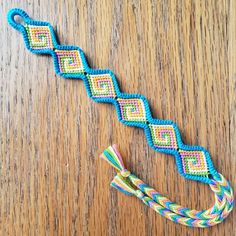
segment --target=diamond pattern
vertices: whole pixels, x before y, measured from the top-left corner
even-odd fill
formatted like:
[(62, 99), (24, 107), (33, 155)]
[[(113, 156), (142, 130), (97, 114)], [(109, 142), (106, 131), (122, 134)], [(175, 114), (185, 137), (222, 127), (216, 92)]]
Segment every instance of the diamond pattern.
[(95, 98), (108, 98), (115, 97), (116, 95), (113, 82), (111, 77), (110, 74), (98, 74), (96, 75), (90, 75), (87, 77), (92, 95)]
[(144, 122), (146, 121), (145, 108), (142, 99), (136, 98), (132, 99), (118, 99), (118, 101), (120, 108), (122, 119), (122, 120), (129, 121), (135, 121)]
[(175, 131), (172, 125), (149, 125), (151, 132), (153, 142), (156, 147), (160, 148), (177, 149), (177, 145)]
[(77, 73), (81, 73), (85, 70), (84, 69), (82, 61), (80, 54), (78, 50), (55, 50), (58, 62), (60, 72), (63, 73), (71, 73), (73, 74)]
[(183, 169), (184, 173), (187, 174), (199, 176), (204, 176), (208, 175), (208, 171), (205, 153), (201, 151), (188, 151), (182, 150), (178, 153), (180, 153)]
[(52, 39), (50, 29), (48, 26), (42, 26), (28, 25), (25, 27), (26, 29), (29, 42), (31, 48), (35, 50), (50, 49), (54, 48), (53, 47)]

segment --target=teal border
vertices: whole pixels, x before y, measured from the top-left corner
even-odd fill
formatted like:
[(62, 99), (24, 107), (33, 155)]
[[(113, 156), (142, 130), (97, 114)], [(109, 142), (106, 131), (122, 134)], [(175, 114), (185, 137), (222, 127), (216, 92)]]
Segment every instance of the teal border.
[[(52, 56), (54, 63), (55, 73), (65, 78), (83, 79), (88, 96), (95, 101), (105, 103), (110, 103), (114, 105), (118, 116), (118, 120), (122, 123), (128, 126), (132, 126), (140, 128), (143, 128), (148, 142), (149, 146), (156, 151), (164, 153), (173, 155), (175, 158), (177, 167), (180, 174), (187, 179), (194, 180), (209, 184), (213, 182), (211, 180), (219, 178), (219, 174), (214, 167), (209, 153), (206, 149), (200, 146), (195, 146), (185, 145), (182, 141), (181, 137), (180, 132), (177, 126), (173, 121), (169, 120), (162, 120), (153, 118), (151, 113), (149, 104), (147, 99), (143, 95), (137, 94), (129, 94), (121, 92), (117, 81), (115, 75), (111, 70), (107, 69), (94, 69), (90, 68), (88, 64), (84, 53), (82, 49), (78, 46), (74, 46), (60, 45), (57, 40), (56, 35), (52, 26), (47, 22), (36, 21), (31, 19), (26, 12), (20, 9), (16, 8), (10, 10), (7, 16), (9, 24), (16, 29), (22, 33), (27, 49), (33, 53), (40, 54), (48, 54)], [(177, 144), (180, 150), (199, 151), (204, 152), (209, 172), (209, 176), (197, 176), (184, 173), (182, 165), (181, 157), (179, 151), (174, 149), (165, 149), (156, 147), (153, 142), (150, 129), (148, 124), (170, 125), (174, 128), (176, 136)], [(144, 103), (147, 120), (147, 123), (143, 122), (133, 122), (122, 120), (121, 112), (117, 98), (140, 98)], [(115, 98), (96, 98), (92, 97), (92, 95), (87, 77), (89, 75), (103, 74), (105, 73), (109, 74), (112, 78), (116, 93), (117, 97)], [(85, 72), (81, 73), (66, 74), (60, 72), (56, 54), (53, 50), (78, 50), (82, 60), (84, 66)], [(52, 40), (54, 49), (44, 49), (36, 50), (31, 48), (30, 45), (24, 23), (28, 25), (43, 26), (48, 26), (51, 32)], [(17, 23), (14, 19), (15, 16), (21, 16), (24, 22), (23, 24)]]

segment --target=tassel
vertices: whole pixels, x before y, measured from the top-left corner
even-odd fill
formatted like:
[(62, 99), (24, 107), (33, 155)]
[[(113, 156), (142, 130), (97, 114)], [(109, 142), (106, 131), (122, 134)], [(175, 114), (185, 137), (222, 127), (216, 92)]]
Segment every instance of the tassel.
[(114, 145), (108, 147), (100, 156), (101, 158), (105, 160), (111, 165), (118, 170), (123, 177), (128, 177), (130, 175), (130, 171), (129, 171), (126, 169), (125, 169), (123, 161), (121, 155), (117, 149), (117, 145), (114, 144)]
[(107, 148), (100, 156), (101, 158), (105, 160), (119, 171), (112, 181), (110, 185), (125, 194), (131, 196), (135, 196), (139, 198), (141, 200), (143, 200), (145, 196), (142, 191), (141, 191), (134, 185), (129, 177), (131, 173), (126, 169), (125, 169), (123, 161), (121, 155), (118, 151), (116, 145), (112, 145)]
[(125, 169), (123, 161), (121, 155), (117, 149), (117, 146), (115, 145), (111, 145), (113, 146), (109, 146), (100, 156), (101, 158), (105, 160), (116, 169), (120, 172), (114, 177), (114, 178), (111, 183), (111, 186), (122, 192), (127, 195), (135, 195), (135, 189), (132, 185), (128, 177), (132, 173), (126, 169)]

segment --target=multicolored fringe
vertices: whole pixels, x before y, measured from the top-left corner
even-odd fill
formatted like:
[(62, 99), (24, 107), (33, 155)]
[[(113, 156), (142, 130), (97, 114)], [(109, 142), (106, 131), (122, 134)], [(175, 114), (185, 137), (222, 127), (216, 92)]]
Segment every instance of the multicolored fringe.
[(125, 168), (120, 154), (117, 149), (116, 145), (114, 145), (109, 147), (102, 153), (100, 157), (104, 159), (115, 168), (118, 170), (118, 174), (114, 178), (111, 183), (111, 186), (126, 194), (131, 196), (135, 196), (145, 203), (148, 206), (164, 217), (177, 223), (192, 227), (207, 227), (215, 225), (223, 221), (228, 215), (233, 208), (233, 204), (234, 200), (233, 196), (233, 192), (229, 184), (225, 178), (221, 174), (217, 180), (212, 180), (210, 186), (213, 191), (215, 195), (215, 203), (210, 209), (206, 210), (199, 211), (183, 207), (171, 201), (149, 186)]
[[(228, 183), (215, 169), (211, 160), (209, 152), (204, 148), (200, 146), (190, 146), (183, 143), (181, 137), (178, 127), (173, 121), (153, 118), (151, 113), (149, 104), (147, 100), (144, 96), (137, 94), (128, 94), (120, 91), (115, 75), (110, 69), (93, 69), (89, 67), (84, 53), (81, 48), (74, 46), (59, 45), (53, 28), (48, 22), (35, 21), (30, 18), (27, 13), (20, 9), (11, 9), (8, 14), (8, 21), (10, 25), (22, 33), (26, 46), (31, 52), (38, 54), (48, 54), (52, 56), (56, 73), (65, 78), (74, 78), (83, 80), (89, 97), (98, 102), (110, 103), (115, 106), (119, 121), (126, 125), (143, 128), (149, 145), (156, 151), (162, 152), (168, 154), (172, 154), (175, 158), (177, 167), (180, 174), (186, 178), (209, 184), (213, 188), (217, 182), (222, 182), (219, 188), (215, 187), (222, 194), (228, 194), (229, 187)], [(124, 169), (122, 173), (113, 184), (118, 188), (120, 182), (124, 176)], [(15, 20), (14, 16), (19, 16), (23, 19), (23, 23), (19, 23)], [(129, 174), (129, 179), (133, 176)], [(160, 211), (162, 215), (164, 211)], [(159, 207), (155, 206), (156, 210)], [(130, 186), (127, 184), (129, 190)], [(224, 199), (222, 195), (221, 200)], [(118, 163), (112, 163), (115, 165)], [(227, 187), (223, 184), (227, 184)]]

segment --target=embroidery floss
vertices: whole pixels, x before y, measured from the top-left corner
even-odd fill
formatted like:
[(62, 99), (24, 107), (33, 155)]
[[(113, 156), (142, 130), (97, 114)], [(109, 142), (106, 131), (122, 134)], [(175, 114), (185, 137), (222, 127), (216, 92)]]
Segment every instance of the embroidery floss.
[[(216, 171), (211, 160), (209, 152), (204, 148), (200, 146), (191, 146), (187, 145), (182, 142), (180, 132), (176, 124), (172, 121), (153, 118), (151, 113), (149, 104), (147, 100), (144, 96), (137, 94), (128, 94), (120, 91), (115, 75), (110, 69), (94, 69), (90, 68), (86, 60), (85, 55), (81, 48), (74, 46), (60, 45), (57, 41), (53, 27), (49, 23), (32, 20), (22, 9), (11, 9), (8, 14), (8, 21), (10, 25), (22, 33), (26, 46), (31, 52), (39, 54), (48, 54), (52, 56), (56, 73), (65, 78), (74, 78), (83, 80), (89, 97), (98, 102), (111, 103), (115, 106), (119, 121), (126, 125), (143, 128), (149, 145), (156, 151), (171, 154), (175, 157), (177, 167), (180, 174), (188, 179), (194, 180), (209, 184), (214, 193), (216, 198), (215, 204), (211, 209), (199, 211), (193, 210), (177, 205), (161, 195), (125, 169), (122, 159), (115, 146), (110, 147), (103, 152), (102, 157), (115, 167), (119, 172), (110, 185), (127, 194), (136, 196), (147, 205), (152, 208), (160, 214), (171, 220), (188, 226), (197, 227), (208, 227), (219, 223), (224, 220), (232, 209), (234, 203), (233, 192), (228, 181), (220, 174)], [(14, 17), (18, 15), (25, 21), (21, 24), (16, 22)]]
[(118, 170), (118, 174), (114, 178), (111, 183), (111, 186), (122, 192), (127, 195), (131, 196), (135, 196), (141, 200), (145, 204), (154, 210), (161, 215), (172, 221), (182, 224), (186, 226), (195, 227), (202, 227), (200, 228), (209, 227), (215, 225), (223, 221), (229, 214), (233, 207), (233, 193), (231, 188), (228, 182), (221, 174), (216, 178), (209, 184), (211, 188), (215, 195), (215, 203), (210, 209), (204, 210), (199, 211), (181, 206), (171, 201), (167, 198), (163, 196), (158, 192), (154, 189), (146, 184), (135, 175), (133, 174), (124, 167), (123, 161), (121, 155), (117, 149), (116, 145), (114, 145), (109, 147), (102, 153), (100, 157), (105, 160), (110, 164), (116, 169)]

